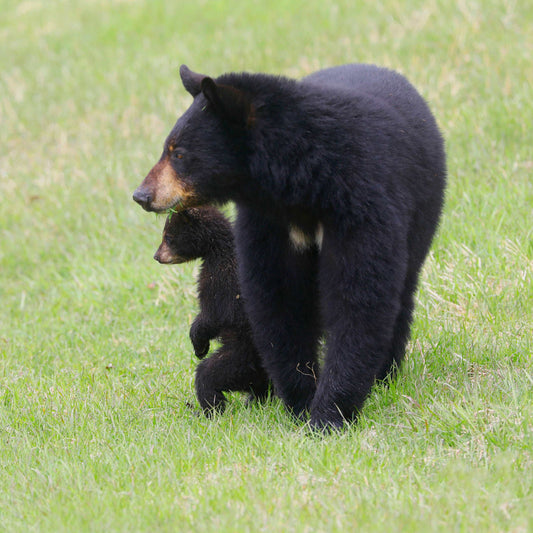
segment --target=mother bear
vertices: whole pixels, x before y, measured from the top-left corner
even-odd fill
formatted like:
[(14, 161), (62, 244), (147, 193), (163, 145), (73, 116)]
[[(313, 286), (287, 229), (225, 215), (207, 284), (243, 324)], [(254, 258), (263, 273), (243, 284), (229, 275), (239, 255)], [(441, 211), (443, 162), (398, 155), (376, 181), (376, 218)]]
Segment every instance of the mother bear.
[[(401, 362), (409, 335), (418, 276), (441, 215), (446, 177), (444, 142), (428, 106), (410, 83), (398, 73), (371, 65), (353, 64), (323, 69), (301, 80), (261, 74), (229, 73), (213, 79), (182, 66), (180, 72), (184, 87), (194, 98), (193, 103), (177, 121), (165, 142), (162, 156), (132, 196), (147, 211), (161, 212), (212, 203), (236, 202), (236, 241), (241, 287), (256, 346), (277, 393), (296, 417), (308, 410), (313, 428), (338, 428), (357, 414), (376, 379), (384, 378)], [(322, 369), (318, 367), (317, 348), (320, 335), (325, 335), (327, 348)]]

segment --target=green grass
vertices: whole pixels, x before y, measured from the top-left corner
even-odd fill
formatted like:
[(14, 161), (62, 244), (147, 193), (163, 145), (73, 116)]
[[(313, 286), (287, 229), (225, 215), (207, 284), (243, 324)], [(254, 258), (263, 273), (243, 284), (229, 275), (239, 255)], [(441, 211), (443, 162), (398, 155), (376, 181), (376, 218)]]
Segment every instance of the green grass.
[[(531, 531), (533, 527), (533, 288), (533, 105), (533, 3), (522, 1), (446, 2), (442, 0), (364, 2), (285, 1), (32, 1), (0, 0), (0, 527), (2, 531), (383, 531)], [(197, 266), (161, 267), (151, 258), (159, 242), (163, 219), (148, 215), (132, 202), (130, 195), (158, 157), (166, 134), (190, 100), (177, 77), (180, 63), (212, 75), (235, 69), (301, 76), (321, 67), (353, 61), (372, 62), (403, 71), (429, 100), (447, 140), (449, 184), (445, 214), (421, 281), (412, 339), (402, 371), (390, 388), (377, 388), (366, 405), (358, 425), (319, 439), (291, 421), (278, 401), (247, 409), (242, 396), (232, 395), (225, 415), (207, 421), (186, 405), (195, 402), (193, 384), (195, 362), (187, 332), (196, 311), (194, 277)]]

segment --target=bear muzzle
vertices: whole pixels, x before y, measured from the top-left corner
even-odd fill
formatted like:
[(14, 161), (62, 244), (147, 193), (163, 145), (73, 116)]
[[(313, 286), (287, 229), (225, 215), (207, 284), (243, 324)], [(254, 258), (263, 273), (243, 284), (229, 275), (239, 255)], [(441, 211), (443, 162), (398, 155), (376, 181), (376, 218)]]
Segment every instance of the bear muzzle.
[(182, 263), (187, 262), (187, 259), (173, 253), (166, 243), (163, 242), (158, 249), (154, 255), (154, 259), (161, 264), (178, 264)]
[(141, 186), (140, 186), (133, 192), (133, 200), (143, 207), (146, 211), (150, 211), (150, 207), (152, 200), (152, 195)]
[(196, 196), (193, 189), (176, 172), (170, 163), (168, 157), (163, 157), (150, 171), (143, 181), (133, 194), (133, 200), (143, 207), (147, 211), (161, 213), (174, 208), (182, 209), (191, 206), (196, 203)]

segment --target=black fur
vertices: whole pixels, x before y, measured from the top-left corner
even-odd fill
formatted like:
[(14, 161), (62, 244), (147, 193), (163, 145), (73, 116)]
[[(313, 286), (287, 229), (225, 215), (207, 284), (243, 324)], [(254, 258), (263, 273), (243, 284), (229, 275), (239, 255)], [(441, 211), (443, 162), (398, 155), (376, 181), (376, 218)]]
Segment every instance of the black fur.
[(171, 215), (166, 220), (162, 242), (154, 258), (163, 263), (180, 263), (199, 258), (203, 259), (198, 278), (198, 292), (200, 311), (190, 328), (190, 337), (197, 357), (201, 359), (208, 353), (211, 339), (220, 339), (221, 345), (210, 357), (201, 361), (196, 370), (195, 388), (200, 405), (208, 415), (213, 409), (223, 411), (225, 404), (224, 391), (240, 391), (249, 392), (252, 398), (264, 399), (268, 393), (269, 381), (251, 337), (250, 327), (245, 315), (237, 277), (237, 270), (232, 229), (228, 220), (214, 207), (191, 208)]
[[(177, 122), (165, 143), (165, 154), (171, 142), (183, 157), (172, 160), (172, 167), (183, 186), (195, 192), (179, 208), (201, 203), (235, 201), (237, 205), (236, 239), (240, 281), (255, 343), (277, 393), (297, 416), (309, 408), (313, 427), (338, 427), (358, 413), (375, 380), (387, 376), (402, 360), (409, 335), (418, 276), (437, 227), (443, 204), (446, 176), (444, 144), (435, 121), (425, 101), (402, 75), (375, 66), (354, 64), (322, 70), (300, 81), (259, 74), (226, 74), (214, 80), (181, 68), (182, 79), (195, 101)], [(317, 340), (324, 332), (327, 348), (324, 365), (318, 377)], [(168, 207), (176, 206), (182, 199), (169, 196)], [(142, 204), (150, 211), (150, 201)]]

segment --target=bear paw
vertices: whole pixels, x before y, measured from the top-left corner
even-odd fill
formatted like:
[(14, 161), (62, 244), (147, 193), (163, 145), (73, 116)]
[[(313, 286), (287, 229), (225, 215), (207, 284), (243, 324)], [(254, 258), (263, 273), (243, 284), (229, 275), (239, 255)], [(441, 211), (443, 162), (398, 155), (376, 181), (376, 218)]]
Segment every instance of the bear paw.
[(324, 433), (329, 433), (333, 431), (338, 431), (342, 429), (346, 420), (340, 410), (336, 406), (326, 409), (320, 409), (313, 406), (309, 423), (312, 430)]
[(198, 359), (202, 359), (206, 356), (209, 351), (210, 347), (210, 342), (208, 341), (202, 341), (204, 342), (196, 341), (198, 342), (193, 342), (193, 346), (195, 355)]

